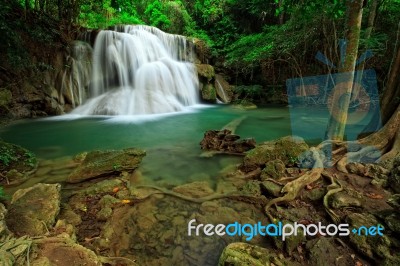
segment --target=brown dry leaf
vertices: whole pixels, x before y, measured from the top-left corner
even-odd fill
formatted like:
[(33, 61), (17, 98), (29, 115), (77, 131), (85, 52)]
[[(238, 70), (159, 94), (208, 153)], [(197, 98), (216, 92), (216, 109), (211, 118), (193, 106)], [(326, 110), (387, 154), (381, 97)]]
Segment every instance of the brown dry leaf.
[(309, 183), (307, 186), (306, 184), (306, 189), (308, 190), (312, 190), (313, 189), (313, 185), (312, 187)]
[(355, 266), (363, 266), (362, 262), (358, 261), (356, 261)]
[(370, 192), (372, 193), (366, 193), (366, 196), (372, 199), (383, 199), (383, 196), (379, 194), (374, 193)]

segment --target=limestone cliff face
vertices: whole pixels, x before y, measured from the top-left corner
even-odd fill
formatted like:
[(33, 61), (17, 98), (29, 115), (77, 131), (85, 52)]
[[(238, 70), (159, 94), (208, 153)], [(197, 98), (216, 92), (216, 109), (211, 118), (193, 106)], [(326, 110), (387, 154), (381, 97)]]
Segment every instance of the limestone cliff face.
[(2, 39), (7, 40), (0, 45), (0, 119), (14, 119), (36, 117), (61, 114), (70, 110), (75, 103), (71, 93), (73, 87), (85, 85), (78, 81), (68, 79), (69, 73), (73, 70), (72, 65), (76, 62), (75, 44), (74, 40), (85, 30), (70, 25), (66, 25), (49, 17), (33, 12), (26, 12), (18, 6), (12, 6), (10, 11), (7, 15), (7, 20), (3, 26), (6, 27)]

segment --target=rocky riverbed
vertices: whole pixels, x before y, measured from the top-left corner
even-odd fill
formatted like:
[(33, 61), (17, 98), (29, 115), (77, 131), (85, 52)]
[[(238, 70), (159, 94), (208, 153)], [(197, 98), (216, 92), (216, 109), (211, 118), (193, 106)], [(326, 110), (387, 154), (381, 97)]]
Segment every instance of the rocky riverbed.
[[(310, 149), (301, 139), (286, 137), (278, 140), (259, 144), (249, 151), (244, 153), (242, 163), (221, 169), (213, 184), (206, 181), (198, 181), (176, 186), (165, 185), (162, 180), (150, 182), (140, 171), (140, 163), (146, 152), (138, 149), (86, 152), (71, 158), (67, 157), (53, 160), (39, 160), (28, 169), (15, 167), (21, 173), (20, 187), (12, 188), (6, 178), (13, 169), (3, 167), (2, 182), (8, 193), (14, 193), (0, 205), (0, 265), (40, 265), (308, 265), (400, 265), (400, 194), (400, 158), (375, 164), (350, 163), (346, 166), (348, 173), (339, 172), (336, 168), (324, 168), (321, 179), (306, 186), (295, 200), (281, 202), (270, 208), (268, 213), (276, 220), (270, 221), (263, 209), (269, 200), (282, 196), (282, 189), (289, 180), (294, 180), (309, 170), (300, 166), (299, 158)], [(188, 222), (194, 218), (197, 224), (228, 224), (237, 222), (241, 224), (274, 223), (322, 224), (347, 223), (352, 228), (381, 225), (384, 229), (383, 236), (364, 236), (351, 233), (347, 236), (334, 236), (324, 235), (304, 236), (302, 231), (282, 241), (280, 237), (272, 237), (257, 235), (248, 241), (246, 235), (225, 236), (188, 235)], [(15, 146), (6, 147), (19, 149), (19, 154), (26, 154)]]

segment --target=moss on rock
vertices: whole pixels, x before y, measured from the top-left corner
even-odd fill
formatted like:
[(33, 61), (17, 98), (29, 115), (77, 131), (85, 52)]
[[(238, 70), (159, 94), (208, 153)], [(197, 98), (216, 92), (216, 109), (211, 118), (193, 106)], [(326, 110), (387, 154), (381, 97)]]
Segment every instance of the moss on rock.
[(81, 163), (67, 178), (67, 182), (72, 183), (76, 183), (84, 181), (90, 179), (109, 175), (113, 173), (120, 173), (124, 171), (131, 172), (137, 168), (141, 162), (146, 153), (142, 150), (133, 148), (126, 149), (120, 150), (94, 151), (88, 153), (84, 156), (80, 157)]
[(201, 95), (203, 100), (209, 102), (215, 102), (216, 100), (216, 92), (215, 87), (211, 84), (206, 84), (202, 87), (201, 91)]
[(211, 81), (215, 76), (215, 74), (214, 67), (210, 65), (206, 64), (196, 64), (196, 66), (197, 72), (200, 78), (205, 78), (207, 81)]
[(241, 166), (241, 169), (246, 172), (251, 171), (259, 167), (264, 168), (265, 164), (270, 161), (279, 159), (287, 166), (293, 165), (297, 160), (298, 157), (309, 148), (302, 138), (296, 137), (288, 136), (272, 141), (266, 142), (256, 146), (256, 147), (248, 152), (245, 157)]

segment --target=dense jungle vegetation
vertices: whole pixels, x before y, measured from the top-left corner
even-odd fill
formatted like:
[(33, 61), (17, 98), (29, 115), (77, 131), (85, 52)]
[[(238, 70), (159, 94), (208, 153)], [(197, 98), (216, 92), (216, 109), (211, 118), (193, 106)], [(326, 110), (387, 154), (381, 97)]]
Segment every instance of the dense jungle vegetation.
[[(318, 51), (322, 53), (332, 62), (340, 62), (338, 47), (339, 39), (345, 38), (346, 20), (346, 3), (342, 0), (317, 0), (307, 1), (273, 0), (268, 1), (254, 0), (198, 0), (194, 1), (140, 0), (104, 0), (100, 1), (80, 0), (7, 0), (0, 12), (0, 27), (2, 31), (0, 46), (8, 64), (1, 64), (2, 71), (10, 71), (8, 63), (14, 68), (31, 67), (36, 69), (51, 68), (51, 64), (42, 62), (38, 59), (30, 62), (29, 52), (23, 45), (24, 40), (31, 38), (45, 44), (50, 43), (59, 37), (83, 28), (100, 29), (119, 24), (145, 24), (155, 26), (167, 32), (200, 38), (206, 42), (203, 52), (218, 71), (223, 70), (230, 78), (230, 83), (237, 85), (246, 84), (261, 85), (242, 88), (238, 87), (238, 91), (242, 96), (259, 100), (285, 88), (285, 80), (289, 78), (332, 72), (332, 68), (319, 62), (314, 58)], [(392, 63), (399, 40), (400, 0), (365, 0), (364, 4), (359, 48), (360, 54), (368, 48), (375, 54), (364, 67), (377, 70), (380, 89), (387, 83), (389, 68)]]

